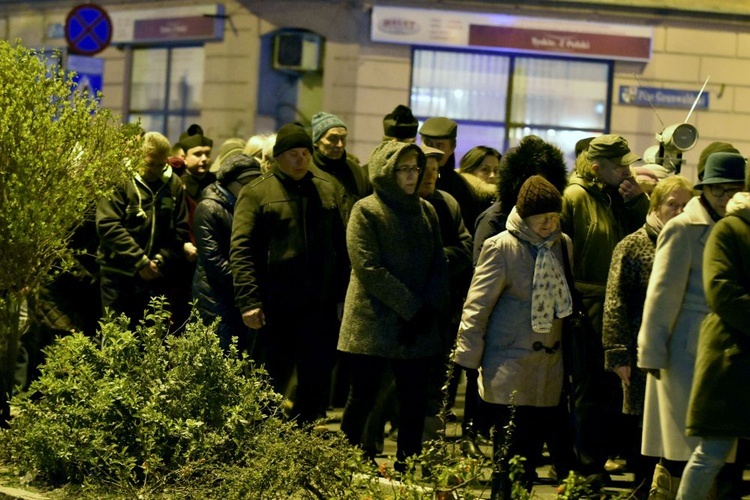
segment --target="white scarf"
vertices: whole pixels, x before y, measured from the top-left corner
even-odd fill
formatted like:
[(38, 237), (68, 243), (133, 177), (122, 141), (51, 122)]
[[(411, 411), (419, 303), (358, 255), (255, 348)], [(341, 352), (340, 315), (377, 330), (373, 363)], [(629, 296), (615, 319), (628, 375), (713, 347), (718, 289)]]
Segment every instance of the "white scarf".
[[(532, 283), (531, 306), (531, 325), (534, 332), (541, 333), (548, 333), (551, 329), (554, 318), (561, 318), (572, 314), (572, 300), (563, 268), (556, 255), (551, 249), (552, 245), (561, 237), (561, 232), (559, 227), (546, 238), (542, 238), (530, 229), (516, 211), (514, 206), (507, 220), (506, 227), (513, 235), (532, 244), (537, 250)], [(563, 238), (560, 244), (567, 244)]]

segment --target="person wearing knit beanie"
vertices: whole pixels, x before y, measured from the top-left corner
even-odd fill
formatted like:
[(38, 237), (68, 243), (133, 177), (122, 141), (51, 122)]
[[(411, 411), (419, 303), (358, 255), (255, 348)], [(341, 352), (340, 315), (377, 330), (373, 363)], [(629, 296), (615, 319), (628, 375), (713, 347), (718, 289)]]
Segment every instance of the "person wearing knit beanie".
[(384, 137), (383, 138), (384, 141), (393, 140), (404, 142), (415, 142), (418, 128), (418, 121), (413, 115), (412, 111), (409, 107), (402, 105), (398, 105), (392, 112), (386, 115), (383, 120)]
[[(343, 152), (346, 144), (346, 138), (347, 126), (340, 118), (332, 114), (324, 112), (317, 112), (312, 119), (312, 139), (314, 144), (319, 147), (319, 142), (327, 136), (329, 131), (333, 129), (337, 136), (342, 137), (342, 141), (343, 143), (340, 148)], [(341, 156), (340, 154), (334, 158), (335, 159)]]
[(562, 197), (558, 189), (543, 177), (539, 175), (534, 175), (525, 181), (520, 190), (516, 207), (517, 212), (521, 218), (525, 219), (532, 216), (553, 213), (559, 214), (562, 210)]
[(289, 150), (299, 148), (305, 148), (312, 154), (313, 146), (310, 137), (301, 125), (294, 123), (290, 123), (281, 127), (276, 134), (276, 140), (273, 149), (273, 157), (277, 159), (280, 155)]

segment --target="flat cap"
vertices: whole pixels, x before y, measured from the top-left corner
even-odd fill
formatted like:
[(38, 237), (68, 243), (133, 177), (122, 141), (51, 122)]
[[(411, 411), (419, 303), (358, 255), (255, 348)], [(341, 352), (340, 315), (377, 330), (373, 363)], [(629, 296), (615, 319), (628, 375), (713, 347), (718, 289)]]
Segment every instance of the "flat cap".
[(449, 118), (443, 117), (434, 117), (426, 120), (423, 124), (419, 131), (420, 135), (435, 138), (444, 138), (455, 139), (457, 135), (457, 123)]
[(587, 150), (588, 158), (592, 160), (596, 158), (606, 158), (614, 163), (622, 165), (629, 165), (641, 159), (641, 158), (632, 152), (629, 148), (627, 140), (620, 136), (612, 134), (597, 136), (590, 143)]

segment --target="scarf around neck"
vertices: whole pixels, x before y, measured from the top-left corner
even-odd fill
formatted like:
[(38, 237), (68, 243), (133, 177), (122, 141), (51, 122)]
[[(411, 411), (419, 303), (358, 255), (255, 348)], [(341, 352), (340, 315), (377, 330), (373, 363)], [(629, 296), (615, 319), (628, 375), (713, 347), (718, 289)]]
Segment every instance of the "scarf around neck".
[[(554, 318), (561, 318), (572, 314), (572, 300), (563, 268), (556, 255), (551, 249), (554, 243), (561, 238), (561, 231), (559, 227), (546, 238), (542, 238), (529, 228), (514, 207), (511, 212), (506, 223), (506, 227), (511, 234), (520, 239), (527, 242), (536, 249), (536, 254), (532, 284), (531, 305), (531, 324), (533, 332), (542, 333), (550, 333)], [(566, 244), (563, 239), (562, 244)]]

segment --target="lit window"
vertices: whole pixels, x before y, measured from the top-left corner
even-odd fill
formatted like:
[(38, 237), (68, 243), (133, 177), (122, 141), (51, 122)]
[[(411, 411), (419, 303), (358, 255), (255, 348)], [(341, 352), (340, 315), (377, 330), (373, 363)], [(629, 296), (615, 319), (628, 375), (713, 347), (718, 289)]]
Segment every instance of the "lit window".
[(202, 99), (204, 68), (204, 47), (180, 47), (178, 48), (150, 48), (133, 50), (129, 121), (134, 121), (140, 118), (144, 130), (161, 132), (173, 141), (192, 123), (199, 118), (202, 105)]

